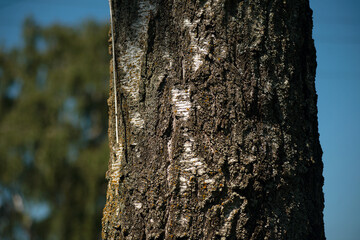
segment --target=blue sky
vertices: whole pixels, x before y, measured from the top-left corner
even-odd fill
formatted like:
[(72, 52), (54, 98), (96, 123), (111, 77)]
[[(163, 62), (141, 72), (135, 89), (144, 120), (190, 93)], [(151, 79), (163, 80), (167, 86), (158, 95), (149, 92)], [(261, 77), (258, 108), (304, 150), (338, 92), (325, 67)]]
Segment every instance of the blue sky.
[(326, 235), (329, 240), (354, 240), (359, 239), (360, 233), (360, 148), (359, 142), (360, 127), (360, 1), (352, 0), (311, 0), (311, 6), (314, 12), (314, 37), (317, 50), (317, 60), (318, 64), (316, 82), (316, 86), (318, 93), (319, 126), (320, 138), (323, 150), (324, 171), (325, 183), (324, 187), (325, 197), (325, 225)]
[[(320, 139), (324, 153), (323, 157), (325, 184), (324, 188), (325, 196), (325, 228), (327, 239), (332, 240), (358, 240), (360, 235), (360, 124), (360, 0), (309, 0), (314, 12), (314, 37), (317, 50), (317, 58), (318, 64), (316, 82), (316, 86), (318, 93), (319, 123)], [(109, 21), (108, 0), (0, 0), (0, 42), (7, 47), (17, 46), (21, 44), (21, 26), (25, 17), (31, 15), (42, 25), (48, 25), (53, 23), (76, 24), (89, 18), (101, 21)]]

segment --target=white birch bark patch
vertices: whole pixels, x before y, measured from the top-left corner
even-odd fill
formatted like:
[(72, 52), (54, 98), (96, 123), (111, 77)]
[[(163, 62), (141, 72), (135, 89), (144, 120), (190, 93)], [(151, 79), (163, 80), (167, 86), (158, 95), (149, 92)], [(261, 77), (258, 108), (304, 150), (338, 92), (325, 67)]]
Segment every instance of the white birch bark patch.
[(190, 97), (189, 90), (172, 89), (171, 91), (172, 93), (172, 101), (175, 106), (175, 110), (174, 111), (176, 116), (180, 118), (185, 121), (188, 120), (191, 107)]
[(204, 56), (208, 54), (209, 52), (209, 42), (208, 40), (201, 37), (201, 38), (196, 37), (196, 27), (199, 22), (199, 20), (198, 20), (193, 23), (191, 22), (187, 19), (185, 19), (184, 22), (184, 26), (188, 29), (190, 37), (190, 41), (189, 52), (193, 54), (192, 60), (193, 60), (192, 64), (192, 68), (195, 73), (203, 63), (204, 61)]
[(123, 147), (120, 143), (116, 148), (113, 149), (115, 156), (113, 161), (111, 165), (111, 172), (110, 176), (111, 180), (111, 184), (117, 187), (120, 179), (120, 171), (122, 162), (123, 154)]
[[(131, 107), (129, 111), (130, 115), (130, 122), (134, 128), (144, 128), (144, 121), (140, 113), (133, 110), (138, 108), (137, 104), (139, 100), (139, 90), (140, 82), (142, 81), (141, 76), (141, 65), (145, 52), (145, 45), (143, 44), (147, 37), (148, 28), (151, 11), (155, 11), (155, 7), (147, 0), (143, 0), (138, 2), (138, 15), (137, 19), (130, 27), (136, 35), (135, 40), (127, 39), (124, 51), (118, 59), (120, 68), (124, 74), (120, 80), (121, 89), (122, 88), (126, 94), (130, 107)], [(120, 50), (123, 46), (119, 46)]]

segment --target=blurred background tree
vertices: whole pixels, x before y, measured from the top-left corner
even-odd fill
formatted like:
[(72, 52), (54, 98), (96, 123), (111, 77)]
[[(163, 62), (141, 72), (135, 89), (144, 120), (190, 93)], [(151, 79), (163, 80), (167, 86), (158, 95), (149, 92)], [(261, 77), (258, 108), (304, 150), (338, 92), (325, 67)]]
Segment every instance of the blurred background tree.
[(107, 49), (108, 25), (89, 21), (77, 27), (69, 27), (58, 25), (42, 27), (29, 17), (24, 24), (23, 30), (24, 46), (9, 50), (0, 46), (0, 238), (4, 240), (9, 239), (94, 239), (99, 238), (101, 229), (101, 214), (105, 201), (106, 182), (105, 177), (108, 159), (107, 124), (107, 111), (106, 98), (108, 90), (108, 69), (109, 57)]

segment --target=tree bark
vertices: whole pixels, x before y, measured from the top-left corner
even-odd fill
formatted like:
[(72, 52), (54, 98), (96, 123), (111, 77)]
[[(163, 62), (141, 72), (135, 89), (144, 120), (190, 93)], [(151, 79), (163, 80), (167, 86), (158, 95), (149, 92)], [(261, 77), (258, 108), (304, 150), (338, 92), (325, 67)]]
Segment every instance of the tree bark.
[[(111, 153), (107, 175), (109, 181), (106, 204), (103, 217), (103, 239), (301, 239), (325, 239), (322, 213), (324, 205), (322, 168), (322, 152), (319, 142), (315, 84), (316, 56), (312, 35), (312, 13), (307, 0), (113, 0), (114, 44), (116, 81), (110, 80), (109, 115), (109, 133)], [(115, 115), (115, 94), (117, 111)], [(116, 137), (118, 127), (118, 143)]]

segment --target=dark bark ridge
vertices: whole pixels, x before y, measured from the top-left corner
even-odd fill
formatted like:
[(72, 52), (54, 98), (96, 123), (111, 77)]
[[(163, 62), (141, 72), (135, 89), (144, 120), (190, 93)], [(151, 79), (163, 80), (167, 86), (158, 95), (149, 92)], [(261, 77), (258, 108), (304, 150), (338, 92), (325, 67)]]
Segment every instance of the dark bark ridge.
[(312, 35), (312, 13), (307, 0), (190, 0), (186, 1), (148, 0), (113, 0), (114, 12), (116, 65), (119, 118), (119, 144), (115, 142), (114, 87), (110, 80), (109, 113), (109, 133), (111, 152), (107, 177), (109, 181), (107, 199), (103, 219), (103, 239), (324, 239), (323, 214), (323, 202), (322, 152), (319, 142), (315, 85), (316, 56)]

